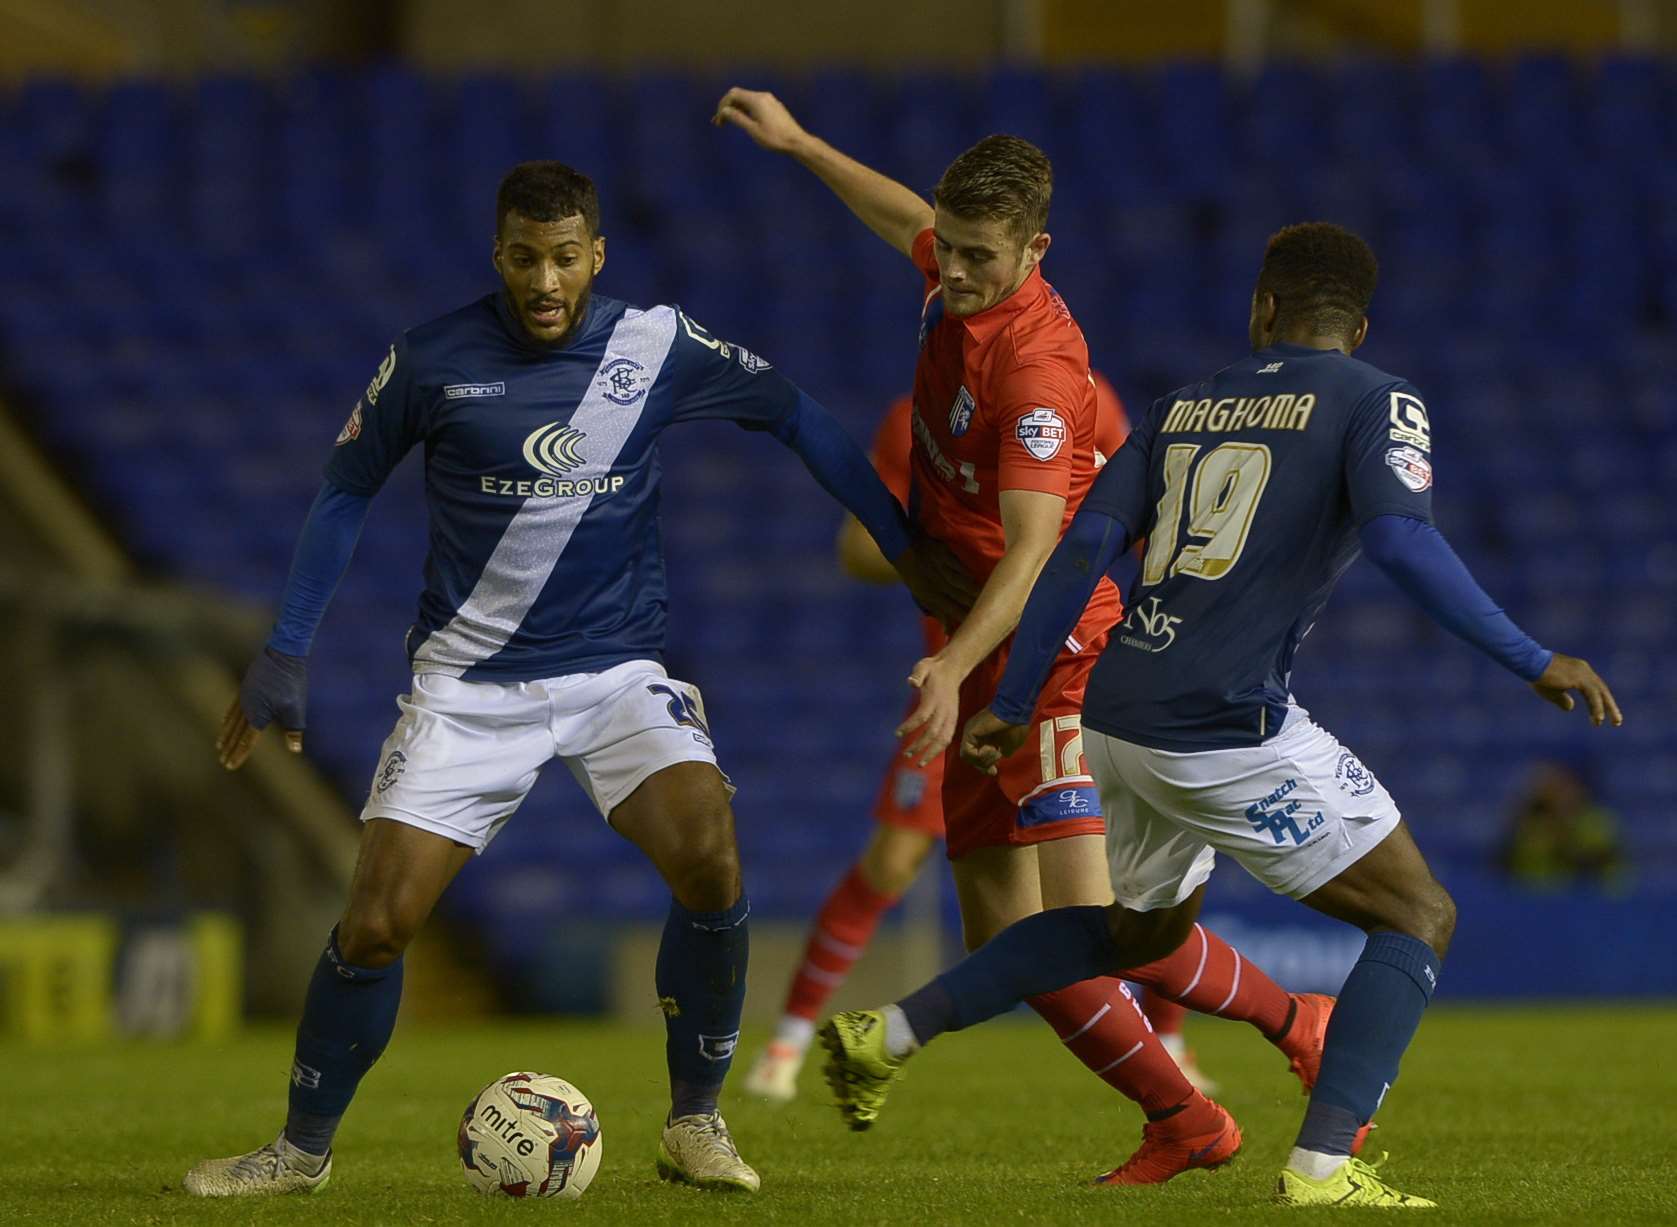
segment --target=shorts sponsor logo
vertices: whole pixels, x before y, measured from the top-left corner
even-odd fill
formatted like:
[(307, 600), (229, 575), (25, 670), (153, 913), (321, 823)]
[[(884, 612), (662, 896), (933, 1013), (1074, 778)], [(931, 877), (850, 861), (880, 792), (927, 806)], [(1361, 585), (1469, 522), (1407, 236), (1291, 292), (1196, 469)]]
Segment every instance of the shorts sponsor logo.
[(500, 397), (505, 395), (505, 383), (500, 381), (491, 383), (465, 383), (444, 385), (443, 392), (446, 400), (454, 400), (472, 398), (483, 398)]
[(1166, 614), (1160, 607), (1160, 597), (1150, 597), (1148, 604), (1132, 606), (1123, 624), (1119, 639), (1122, 644), (1148, 652), (1163, 652), (1175, 642), (1177, 625), (1183, 621), (1182, 617)]
[(353, 441), (361, 434), (363, 427), (363, 402), (358, 399), (349, 418), (337, 436), (335, 446), (341, 446)]
[(963, 385), (959, 390), (951, 406), (948, 419), (950, 432), (953, 437), (961, 437), (969, 430), (976, 406), (975, 398)]
[(645, 367), (641, 363), (626, 357), (617, 357), (604, 364), (597, 383), (602, 389), (606, 399), (620, 406), (631, 406), (645, 396), (651, 385), (651, 378)]
[(1420, 493), (1430, 488), (1433, 480), (1432, 466), (1426, 456), (1414, 447), (1404, 446), (1388, 450), (1384, 461), (1392, 470), (1397, 479), (1411, 492)]
[(731, 1058), (737, 1046), (740, 1033), (737, 1031), (726, 1035), (716, 1036), (702, 1034), (698, 1036), (700, 1053), (707, 1061), (718, 1062)]
[(1017, 438), (1031, 455), (1040, 461), (1046, 462), (1058, 454), (1069, 435), (1064, 419), (1051, 408), (1040, 407), (1034, 409), (1019, 419), (1016, 425)]
[(1335, 777), (1342, 791), (1353, 797), (1362, 797), (1368, 795), (1374, 791), (1376, 781), (1372, 775), (1356, 756), (1349, 751), (1342, 751), (1335, 769)]
[(407, 760), (403, 751), (398, 750), (392, 752), (381, 767), (374, 790), (382, 796), (397, 783), (405, 770)]
[(1395, 442), (1413, 446), (1424, 452), (1430, 452), (1430, 423), (1424, 403), (1412, 394), (1394, 391), (1390, 395), (1390, 424), (1389, 437)]
[(1323, 810), (1307, 816), (1302, 813), (1302, 801), (1291, 795), (1300, 787), (1296, 778), (1289, 778), (1274, 791), (1246, 808), (1245, 815), (1255, 832), (1270, 835), (1277, 846), (1284, 845), (1290, 840), (1294, 846), (1302, 846), (1309, 842), (1312, 833), (1325, 825), (1326, 819)]
[(1101, 817), (1098, 792), (1092, 784), (1053, 790), (1038, 794), (1019, 807), (1017, 822), (1020, 827), (1028, 828), (1059, 821), (1097, 819)]

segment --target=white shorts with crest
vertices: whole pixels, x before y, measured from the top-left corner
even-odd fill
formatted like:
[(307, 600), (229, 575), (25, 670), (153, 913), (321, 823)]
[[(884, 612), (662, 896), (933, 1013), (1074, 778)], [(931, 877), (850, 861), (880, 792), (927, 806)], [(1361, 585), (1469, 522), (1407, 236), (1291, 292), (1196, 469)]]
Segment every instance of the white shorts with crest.
[(1358, 758), (1296, 706), (1290, 709), (1279, 734), (1260, 745), (1189, 753), (1161, 751), (1108, 736), (1084, 726), (1084, 747), (1107, 820), (1107, 850), (1115, 898), (1133, 910), (1154, 910), (1179, 904), (1211, 875), (1217, 850), (1228, 854), (1273, 891), (1301, 899), (1327, 883), (1384, 840), (1401, 818), (1388, 792)]
[(679, 762), (717, 762), (698, 688), (674, 679), (656, 662), (638, 659), (601, 671), (516, 683), (469, 681), (438, 673), (416, 673), (410, 694), (397, 698), (401, 716), (382, 749), (361, 821), (384, 817), (435, 833), (481, 852), (524, 800), (547, 762), (560, 758), (604, 817), (654, 773)]

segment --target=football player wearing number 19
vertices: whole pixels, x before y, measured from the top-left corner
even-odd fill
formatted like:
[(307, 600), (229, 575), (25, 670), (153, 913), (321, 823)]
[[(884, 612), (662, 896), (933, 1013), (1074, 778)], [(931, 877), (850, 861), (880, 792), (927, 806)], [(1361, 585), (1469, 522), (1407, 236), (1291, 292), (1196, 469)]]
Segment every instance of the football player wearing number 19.
[(775, 435), (868, 530), (928, 611), (950, 618), (960, 612), (960, 579), (911, 539), (904, 515), (861, 451), (824, 410), (748, 350), (719, 341), (673, 306), (640, 309), (591, 292), (606, 255), (592, 181), (556, 161), (518, 165), (500, 185), (493, 256), (502, 289), (399, 337), (341, 433), (297, 548), (278, 623), (226, 717), (217, 747), (224, 767), (238, 768), (265, 725), (278, 721), (293, 752), (301, 749), (306, 654), (332, 592), (350, 560), (370, 501), (404, 453), (423, 442), (431, 532), (425, 591), (407, 645), (415, 676), (372, 782), (349, 900), (312, 976), (299, 1025), (285, 1127), (272, 1143), (243, 1155), (198, 1164), (184, 1178), (189, 1193), (226, 1197), (319, 1190), (331, 1175), (333, 1136), (360, 1082), (390, 1040), (400, 999), (403, 951), (452, 877), (512, 816), (549, 760), (561, 759), (614, 830), (642, 849), (673, 894), (655, 969), (656, 993), (666, 1019), (671, 1105), (657, 1154), (660, 1174), (709, 1188), (757, 1190), (760, 1177), (739, 1155), (716, 1104), (737, 1040), (746, 979), (747, 915), (729, 797), (696, 687), (668, 676), (661, 663), (666, 595), (657, 524), (661, 432), (673, 423), (720, 418)]
[(1370, 772), (1292, 700), (1288, 681), (1295, 653), (1342, 572), (1361, 549), (1442, 625), (1488, 654), (1565, 711), (1582, 695), (1594, 725), (1623, 723), (1612, 693), (1586, 662), (1542, 649), (1488, 598), (1431, 523), (1431, 426), (1414, 387), (1350, 356), (1366, 336), (1377, 263), (1363, 240), (1336, 225), (1312, 223), (1285, 228), (1270, 240), (1251, 304), (1251, 355), (1157, 402), (1103, 470), (1033, 589), (996, 697), (964, 727), (961, 756), (986, 772), (1022, 742), (1038, 691), (1101, 575), (1133, 540), (1149, 542), (1131, 614), (1094, 669), (1083, 704), (1086, 751), (1106, 809), (1113, 905), (1047, 910), (1015, 924), (943, 976), (891, 1007), (836, 1016), (825, 1028), (834, 1085), (877, 1106), (906, 1057), (940, 1033), (976, 1024), (1035, 994), (1153, 960), (1177, 946), (1192, 926), (1217, 849), (1231, 855), (1267, 886), (1369, 933), (1328, 1024), (1318, 1077), (1276, 1195), (1282, 1204), (1422, 1208), (1434, 1203), (1394, 1189), (1352, 1150), (1386, 1094), (1433, 991), (1454, 929), (1455, 906), (1422, 857), (1390, 796)]

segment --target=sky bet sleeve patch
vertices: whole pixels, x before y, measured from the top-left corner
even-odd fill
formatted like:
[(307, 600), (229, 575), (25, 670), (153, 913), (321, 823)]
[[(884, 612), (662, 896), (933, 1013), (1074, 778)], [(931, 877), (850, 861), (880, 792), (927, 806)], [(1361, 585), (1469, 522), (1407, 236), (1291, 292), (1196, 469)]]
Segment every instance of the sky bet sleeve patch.
[(1044, 462), (1051, 460), (1058, 454), (1070, 435), (1063, 418), (1051, 408), (1039, 407), (1022, 416), (1016, 424), (1016, 435), (1020, 442), (1033, 457)]

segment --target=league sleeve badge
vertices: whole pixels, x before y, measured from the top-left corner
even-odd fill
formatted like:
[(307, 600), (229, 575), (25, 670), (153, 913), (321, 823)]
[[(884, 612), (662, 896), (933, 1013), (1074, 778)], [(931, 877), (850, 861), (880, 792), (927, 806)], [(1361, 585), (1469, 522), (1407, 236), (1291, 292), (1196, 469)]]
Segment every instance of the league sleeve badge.
[(1020, 442), (1033, 457), (1044, 462), (1051, 460), (1058, 454), (1069, 435), (1065, 420), (1052, 408), (1040, 407), (1034, 409), (1019, 419), (1016, 425), (1016, 435)]

